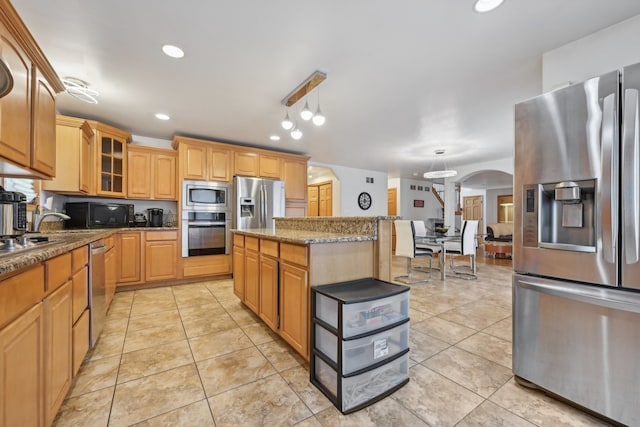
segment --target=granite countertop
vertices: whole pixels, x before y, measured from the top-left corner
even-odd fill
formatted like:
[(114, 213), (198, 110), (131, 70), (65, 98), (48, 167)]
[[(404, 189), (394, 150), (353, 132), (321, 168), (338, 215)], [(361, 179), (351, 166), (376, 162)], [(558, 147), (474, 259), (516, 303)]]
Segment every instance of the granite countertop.
[(287, 242), (298, 244), (310, 244), (329, 243), (348, 242), (369, 241), (376, 240), (376, 237), (371, 235), (338, 233), (289, 229), (251, 229), (241, 230), (235, 229), (231, 232), (244, 235), (277, 240)]
[(0, 276), (44, 261), (90, 243), (99, 239), (107, 237), (118, 230), (96, 230), (94, 231), (73, 232), (71, 233), (61, 232), (41, 234), (33, 234), (33, 236), (48, 236), (50, 240), (45, 243), (41, 243), (34, 247), (16, 252), (2, 253), (0, 256)]
[(134, 227), (130, 228), (94, 229), (60, 230), (51, 230), (40, 233), (28, 233), (29, 237), (44, 236), (49, 237), (49, 241), (45, 243), (41, 243), (34, 247), (14, 252), (0, 252), (0, 276), (9, 273), (19, 270), (73, 250), (97, 240), (104, 238), (121, 231), (178, 231), (177, 227)]

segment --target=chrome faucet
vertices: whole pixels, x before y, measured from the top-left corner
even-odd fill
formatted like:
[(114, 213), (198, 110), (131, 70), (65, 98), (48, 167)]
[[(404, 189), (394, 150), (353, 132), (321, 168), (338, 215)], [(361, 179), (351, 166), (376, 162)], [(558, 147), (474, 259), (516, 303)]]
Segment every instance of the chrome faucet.
[(41, 215), (34, 221), (35, 225), (34, 229), (32, 230), (35, 232), (39, 232), (39, 229), (43, 219), (49, 216), (55, 216), (63, 220), (67, 220), (71, 218), (67, 215), (62, 213), (56, 212), (48, 212)]

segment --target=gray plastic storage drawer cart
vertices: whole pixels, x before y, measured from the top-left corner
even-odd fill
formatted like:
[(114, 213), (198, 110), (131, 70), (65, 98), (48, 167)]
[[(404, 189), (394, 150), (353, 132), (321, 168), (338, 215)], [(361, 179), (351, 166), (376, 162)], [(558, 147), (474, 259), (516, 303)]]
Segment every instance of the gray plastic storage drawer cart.
[(409, 342), (409, 287), (369, 278), (335, 284), (312, 287), (312, 311), (310, 373), (310, 381), (324, 393), (342, 413), (346, 414), (363, 408), (387, 396), (408, 382)]

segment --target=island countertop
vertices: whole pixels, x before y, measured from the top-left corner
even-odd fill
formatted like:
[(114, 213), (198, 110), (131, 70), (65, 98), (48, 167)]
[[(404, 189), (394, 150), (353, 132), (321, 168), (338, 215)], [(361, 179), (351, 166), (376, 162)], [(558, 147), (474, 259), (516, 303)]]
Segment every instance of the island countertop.
[(250, 236), (269, 239), (298, 244), (314, 244), (327, 243), (350, 242), (367, 241), (376, 240), (375, 236), (363, 234), (348, 234), (331, 232), (289, 229), (263, 229), (230, 230), (234, 233)]
[(382, 220), (396, 219), (398, 217), (380, 216), (353, 216), (351, 217), (295, 217), (275, 218), (275, 228), (245, 229), (246, 230), (233, 229), (234, 233), (300, 244), (310, 244), (373, 241), (378, 240), (378, 223)]

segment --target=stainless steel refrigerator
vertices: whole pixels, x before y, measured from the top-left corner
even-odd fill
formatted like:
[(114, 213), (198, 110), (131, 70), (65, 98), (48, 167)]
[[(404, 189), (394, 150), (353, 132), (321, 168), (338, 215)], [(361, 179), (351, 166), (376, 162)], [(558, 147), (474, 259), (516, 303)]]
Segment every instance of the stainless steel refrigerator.
[(239, 229), (266, 228), (270, 229), (274, 228), (274, 217), (285, 217), (285, 183), (282, 181), (264, 178), (234, 177), (235, 212), (234, 219), (234, 228)]
[(513, 370), (519, 383), (537, 386), (602, 415), (628, 425), (640, 425), (640, 170), (639, 117), (640, 63), (517, 104), (515, 108), (515, 126), (513, 326)]

